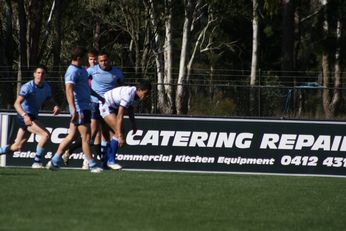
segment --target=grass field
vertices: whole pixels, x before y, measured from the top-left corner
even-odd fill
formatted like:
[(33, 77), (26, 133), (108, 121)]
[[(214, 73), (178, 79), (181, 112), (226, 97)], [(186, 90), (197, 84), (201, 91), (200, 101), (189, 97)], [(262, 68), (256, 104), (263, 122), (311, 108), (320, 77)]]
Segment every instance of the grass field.
[(254, 230), (258, 231), (279, 230), (305, 230), (329, 230), (338, 231), (346, 229), (346, 178), (240, 175), (142, 172), (133, 172), (127, 171), (115, 172), (107, 171), (101, 174), (92, 174), (86, 171), (74, 170), (64, 170), (53, 172), (44, 169), (40, 170), (17, 168), (0, 168), (0, 231), (23, 230), (27, 231), (84, 230), (139, 230), (144, 231), (189, 230)]

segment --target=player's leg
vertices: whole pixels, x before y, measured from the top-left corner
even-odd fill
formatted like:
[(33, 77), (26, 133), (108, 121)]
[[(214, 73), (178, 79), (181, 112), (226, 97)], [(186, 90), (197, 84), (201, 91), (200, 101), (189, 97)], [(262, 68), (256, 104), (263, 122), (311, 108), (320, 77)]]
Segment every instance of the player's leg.
[[(23, 118), (19, 115), (17, 115), (17, 121), (19, 128), (16, 135), (15, 142), (11, 145), (7, 145), (3, 147), (0, 148), (0, 154), (5, 154), (11, 151), (13, 152), (21, 149), (21, 148), (28, 138), (30, 133), (27, 130), (27, 126), (25, 123)], [(31, 116), (30, 114), (29, 116)], [(33, 118), (32, 119), (33, 121)]]
[(116, 115), (115, 113), (110, 113), (110, 114), (104, 117), (104, 120), (109, 127), (112, 135), (110, 140), (109, 145), (107, 152), (107, 166), (112, 169), (117, 170), (121, 169), (123, 167), (122, 166), (118, 164), (116, 159), (115, 156), (118, 151), (118, 140), (116, 136), (115, 137), (114, 132), (116, 129), (117, 124), (115, 123), (117, 122)]
[(35, 120), (30, 127), (29, 125), (27, 129), (30, 133), (32, 133), (39, 136), (40, 138), (37, 145), (36, 149), (36, 153), (32, 167), (35, 168), (42, 168), (42, 158), (44, 155), (44, 147), (48, 140), (49, 140), (50, 134), (49, 132), (39, 121)]
[(91, 149), (92, 147), (92, 153), (95, 154), (95, 158), (98, 157), (100, 157), (101, 153), (100, 154), (101, 150), (100, 144), (101, 142), (101, 124), (102, 118), (100, 114), (99, 107), (99, 103), (92, 103), (91, 118), (90, 129), (91, 127), (91, 139), (90, 143), (92, 144)]
[(108, 161), (107, 154), (108, 150), (110, 146), (110, 144), (109, 144), (111, 136), (110, 135), (110, 129), (103, 119), (101, 122), (101, 131), (102, 135), (101, 144), (101, 150), (102, 162), (102, 167), (105, 169), (107, 169), (107, 159)]
[(60, 164), (61, 157), (62, 155), (68, 147), (73, 141), (76, 137), (77, 133), (77, 127), (74, 123), (70, 123), (69, 127), (68, 134), (62, 141), (58, 147), (57, 151), (56, 152), (49, 163), (47, 164), (47, 168), (51, 169), (58, 168)]
[(0, 148), (0, 154), (4, 154), (8, 153), (12, 151), (12, 152), (20, 150), (25, 142), (28, 140), (30, 133), (24, 128), (22, 128), (20, 127), (17, 132), (16, 139), (15, 137), (15, 141), (12, 145), (8, 145)]
[(93, 159), (90, 147), (90, 130), (89, 126), (90, 122), (90, 115), (91, 117), (90, 111), (86, 110), (82, 112), (84, 116), (82, 121), (80, 121), (78, 127), (77, 127), (81, 137), (82, 141), (82, 149), (89, 166), (91, 172), (96, 173), (98, 173), (102, 171), (102, 169), (98, 167), (94, 159)]

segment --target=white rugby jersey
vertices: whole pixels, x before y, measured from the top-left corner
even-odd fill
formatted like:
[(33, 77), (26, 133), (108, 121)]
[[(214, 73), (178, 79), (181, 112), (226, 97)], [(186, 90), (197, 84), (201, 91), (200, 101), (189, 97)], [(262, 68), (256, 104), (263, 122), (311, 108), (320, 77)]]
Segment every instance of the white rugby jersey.
[(104, 94), (104, 97), (106, 102), (110, 107), (117, 108), (120, 106), (127, 108), (132, 105), (134, 104), (135, 97), (136, 93), (136, 87), (132, 86), (133, 87), (127, 86), (121, 86), (108, 91)]

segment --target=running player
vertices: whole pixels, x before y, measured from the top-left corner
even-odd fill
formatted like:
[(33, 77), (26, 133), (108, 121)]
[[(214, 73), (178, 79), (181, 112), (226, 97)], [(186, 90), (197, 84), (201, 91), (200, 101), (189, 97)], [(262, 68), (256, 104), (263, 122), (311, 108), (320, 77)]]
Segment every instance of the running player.
[(52, 93), (50, 85), (45, 80), (47, 76), (47, 70), (44, 65), (40, 65), (35, 68), (33, 75), (34, 79), (22, 85), (18, 96), (14, 104), (14, 106), (17, 112), (17, 118), (19, 125), (19, 127), (15, 141), (12, 145), (8, 145), (0, 148), (0, 154), (3, 154), (20, 150), (28, 139), (31, 133), (38, 135), (40, 137), (36, 149), (36, 154), (31, 168), (43, 168), (42, 159), (45, 152), (44, 147), (48, 140), (49, 140), (50, 134), (43, 124), (39, 123), (38, 116), (39, 111), (45, 101), (50, 101), (50, 104), (55, 105), (53, 109), (53, 115), (59, 115), (60, 109), (52, 98)]

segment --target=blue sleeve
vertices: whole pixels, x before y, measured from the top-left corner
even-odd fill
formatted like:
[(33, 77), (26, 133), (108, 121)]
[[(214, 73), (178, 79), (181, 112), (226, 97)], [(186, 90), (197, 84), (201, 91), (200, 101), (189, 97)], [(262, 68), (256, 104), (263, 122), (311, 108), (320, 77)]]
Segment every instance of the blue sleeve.
[(65, 75), (65, 84), (76, 84), (76, 76), (75, 72), (67, 72)]
[(87, 68), (88, 75), (92, 75), (94, 72), (94, 68), (92, 67), (88, 67), (90, 68)]
[(22, 85), (20, 91), (18, 95), (21, 96), (25, 98), (29, 95), (30, 91), (29, 85), (28, 84), (24, 84), (23, 87)]

